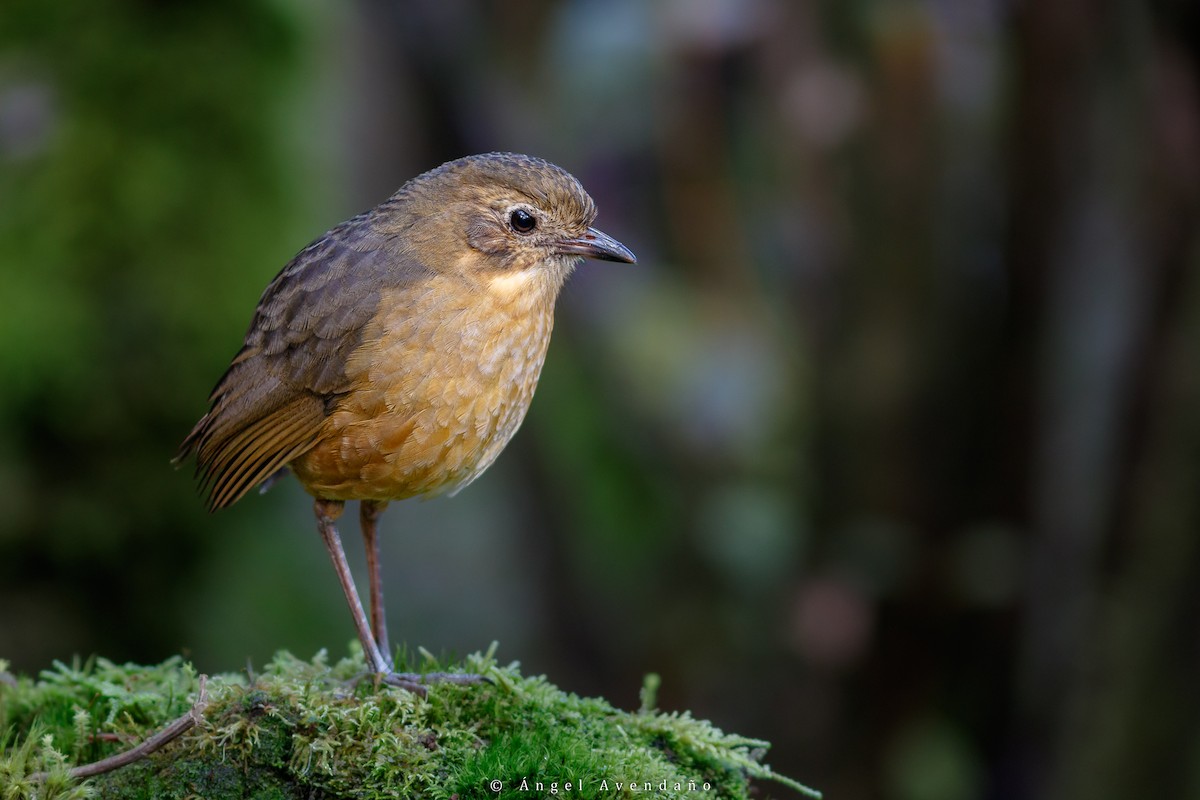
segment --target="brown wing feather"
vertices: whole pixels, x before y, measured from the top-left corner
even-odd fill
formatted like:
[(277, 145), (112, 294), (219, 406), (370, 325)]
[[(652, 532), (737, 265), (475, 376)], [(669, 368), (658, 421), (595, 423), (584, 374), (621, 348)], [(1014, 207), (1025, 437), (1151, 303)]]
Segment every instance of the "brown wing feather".
[(205, 476), (204, 485), (210, 484), (210, 505), (215, 509), (229, 505), (296, 456), (316, 444), (320, 424), (324, 417), (324, 404), (314, 397), (302, 398), (257, 421), (247, 428), (239, 445), (231, 445), (217, 453)]
[(339, 397), (351, 390), (352, 379), (345, 370), (350, 354), (359, 346), (363, 329), (377, 311), (381, 289), (410, 283), (428, 271), (404, 252), (378, 223), (387, 204), (339, 225), (303, 250), (281, 271), (263, 293), (242, 348), (209, 397), (210, 408), (184, 440), (176, 460), (181, 461), (195, 453), (202, 492), (207, 491), (210, 510), (226, 507), (292, 460), (312, 448), (318, 441), (321, 425)]

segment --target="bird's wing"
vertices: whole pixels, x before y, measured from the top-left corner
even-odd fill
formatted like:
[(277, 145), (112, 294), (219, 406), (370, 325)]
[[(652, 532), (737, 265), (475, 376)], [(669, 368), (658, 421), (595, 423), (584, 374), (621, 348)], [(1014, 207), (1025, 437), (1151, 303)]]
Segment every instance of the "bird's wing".
[(301, 251), (276, 277), (262, 295), (243, 346), (210, 395), (210, 409), (182, 443), (177, 461), (196, 454), (197, 471), (211, 511), (228, 506), (269, 476), (316, 444), (322, 423), (339, 396), (351, 389), (346, 371), (347, 358), (359, 345), (362, 332), (379, 307), (381, 289), (410, 283), (428, 271), (394, 245), (370, 223), (369, 212), (340, 225)]

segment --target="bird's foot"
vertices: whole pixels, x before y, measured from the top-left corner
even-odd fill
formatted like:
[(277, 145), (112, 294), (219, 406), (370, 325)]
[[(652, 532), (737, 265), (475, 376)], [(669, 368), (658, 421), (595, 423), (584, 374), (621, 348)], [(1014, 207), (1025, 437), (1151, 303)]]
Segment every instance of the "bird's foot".
[(445, 683), (459, 685), (469, 685), (491, 681), (482, 675), (467, 673), (432, 672), (428, 673), (405, 673), (393, 672), (382, 676), (383, 683), (405, 689), (423, 697), (427, 695), (427, 686), (434, 684)]
[(356, 685), (364, 679), (371, 678), (380, 683), (401, 688), (422, 697), (427, 696), (428, 686), (439, 684), (471, 685), (479, 683), (493, 683), (490, 679), (482, 675), (470, 673), (456, 673), (440, 672), (420, 673), (398, 672), (367, 672), (352, 680), (352, 684)]

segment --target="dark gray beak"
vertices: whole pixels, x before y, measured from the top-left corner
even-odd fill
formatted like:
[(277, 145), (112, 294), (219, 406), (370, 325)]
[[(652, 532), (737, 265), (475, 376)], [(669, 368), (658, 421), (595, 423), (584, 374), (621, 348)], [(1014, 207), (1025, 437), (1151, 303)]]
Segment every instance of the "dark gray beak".
[(558, 245), (557, 252), (567, 255), (577, 255), (602, 260), (627, 263), (636, 263), (636, 257), (629, 249), (619, 242), (606, 234), (594, 228), (589, 228), (586, 233), (577, 238), (565, 240)]

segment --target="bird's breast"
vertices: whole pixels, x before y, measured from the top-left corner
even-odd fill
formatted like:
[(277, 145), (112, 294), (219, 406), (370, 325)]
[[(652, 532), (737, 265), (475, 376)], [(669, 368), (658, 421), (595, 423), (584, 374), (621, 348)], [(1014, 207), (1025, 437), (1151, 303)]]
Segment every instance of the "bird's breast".
[(552, 301), (541, 308), (518, 302), (510, 285), (498, 290), (469, 291), (439, 276), (421, 291), (384, 292), (380, 308), (346, 367), (352, 389), (339, 399), (326, 420), (317, 446), (292, 463), (293, 470), (312, 494), (329, 499), (399, 499), (425, 493), (452, 491), (472, 481), (493, 461), (519, 427), (530, 404), (545, 357), (552, 327)]

